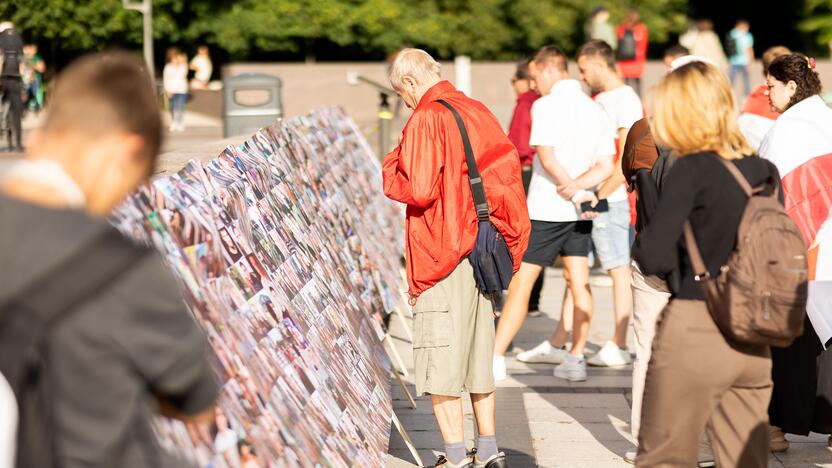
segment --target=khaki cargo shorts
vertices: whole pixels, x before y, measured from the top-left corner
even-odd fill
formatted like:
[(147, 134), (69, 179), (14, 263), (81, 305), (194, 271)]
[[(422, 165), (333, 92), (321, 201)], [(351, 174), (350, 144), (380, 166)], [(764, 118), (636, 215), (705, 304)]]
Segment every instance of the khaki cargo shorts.
[(492, 365), (495, 333), (492, 301), (477, 290), (471, 265), (466, 257), (453, 272), (434, 286), (420, 295), (414, 307), (414, 339), (415, 383), (418, 397), (424, 394), (460, 396), (462, 392), (485, 394), (493, 392), (495, 388)]

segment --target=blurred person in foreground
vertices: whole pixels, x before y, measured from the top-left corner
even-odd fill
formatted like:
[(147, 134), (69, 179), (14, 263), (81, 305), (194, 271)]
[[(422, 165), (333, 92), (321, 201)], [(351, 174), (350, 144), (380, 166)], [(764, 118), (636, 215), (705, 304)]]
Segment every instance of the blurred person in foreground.
[[(753, 148), (759, 149), (763, 139), (774, 125), (775, 121), (779, 116), (781, 112), (773, 110), (768, 97), (768, 86), (764, 83), (757, 88), (746, 98), (738, 121), (741, 131)], [(790, 54), (790, 50), (783, 46), (775, 46), (766, 50), (762, 56), (763, 78), (767, 78), (769, 65), (778, 57)]]
[(677, 270), (681, 273), (679, 283), (671, 286), (671, 299), (660, 315), (645, 382), (636, 464), (640, 467), (683, 467), (696, 465), (701, 434), (707, 429), (718, 466), (751, 468), (768, 466), (767, 406), (771, 393), (771, 360), (768, 346), (736, 346), (727, 340), (712, 318), (705, 303), (703, 291), (696, 279), (682, 235), (685, 220), (690, 221), (708, 270), (714, 276), (734, 250), (736, 235), (748, 198), (724, 164), (732, 164), (754, 188), (776, 176), (776, 167), (755, 155), (736, 125), (737, 112), (730, 84), (724, 73), (708, 63), (693, 61), (671, 71), (656, 88), (651, 126), (656, 141), (671, 148), (678, 158), (664, 180), (655, 213), (634, 243), (634, 257), (644, 275), (665, 275)]
[[(530, 229), (517, 152), (493, 114), (481, 103), (467, 97), (440, 77), (440, 64), (422, 49), (403, 49), (396, 57), (389, 71), (390, 84), (413, 112), (403, 131), (400, 145), (385, 156), (383, 163), (384, 192), (389, 198), (406, 204), (407, 274), (410, 299), (415, 314), (414, 337), (415, 384), (418, 395), (429, 393), (445, 447), (445, 453), (434, 466), (503, 468), (508, 466), (504, 452), (498, 452), (495, 415), (496, 398), (491, 356), (494, 348), (494, 316), (492, 301), (478, 289), (468, 257), (477, 241), (478, 221), (470, 186), (462, 136), (454, 116), (439, 100), (446, 102), (459, 113), (470, 137), (470, 142), (481, 176), (490, 210), (490, 219), (504, 237), (512, 255), (515, 272), (526, 249)], [(470, 393), (477, 427), (476, 455), (469, 456), (465, 444), (461, 394)]]
[[(65, 467), (161, 467), (184, 466), (159, 448), (150, 420), (158, 412), (187, 421), (209, 421), (219, 386), (207, 359), (205, 338), (184, 303), (172, 275), (156, 252), (136, 245), (115, 232), (106, 219), (112, 209), (152, 174), (161, 140), (161, 124), (153, 87), (139, 60), (124, 52), (89, 55), (73, 63), (60, 75), (42, 127), (31, 138), (27, 157), (9, 170), (0, 181), (0, 264), (4, 273), (0, 283), (0, 302), (33, 300), (19, 295), (53, 281), (51, 275), (74, 279), (65, 288), (91, 289), (92, 294), (64, 305), (58, 299), (69, 292), (48, 288), (56, 297), (44, 299), (53, 305), (45, 312), (61, 314), (47, 328), (46, 379), (52, 384), (51, 405), (56, 462)], [(103, 258), (102, 252), (130, 260), (111, 277), (89, 284), (102, 268), (89, 266), (88, 257)], [(1, 353), (0, 364), (6, 370), (10, 360), (23, 358)], [(72, 275), (56, 273), (79, 269), (79, 263), (89, 267)], [(9, 309), (5, 309), (3, 320), (8, 323)], [(19, 454), (27, 452), (19, 443)], [(28, 395), (17, 394), (19, 402)]]
[[(781, 113), (761, 144), (760, 155), (776, 165), (781, 175), (786, 211), (800, 228), (808, 250), (816, 246), (820, 229), (832, 213), (832, 111), (820, 97), (822, 87), (815, 60), (798, 52), (776, 58), (768, 67), (767, 92), (773, 110)], [(823, 434), (832, 434), (832, 350), (827, 349), (832, 345), (832, 295), (827, 281), (825, 288), (813, 280), (809, 292), (809, 306), (803, 333), (788, 348), (772, 348), (774, 390), (769, 408), (772, 451), (782, 452), (790, 447), (784, 433), (807, 435), (810, 431)]]
[[(517, 97), (517, 101), (509, 127), (508, 137), (517, 149), (520, 159), (524, 192), (528, 195), (529, 185), (531, 181), (533, 161), (536, 153), (534, 148), (529, 143), (531, 128), (531, 111), (533, 103), (541, 96), (532, 86), (532, 82), (529, 75), (529, 60), (525, 60), (517, 66), (515, 74), (512, 78), (512, 84)], [(529, 300), (529, 316), (540, 316), (539, 307), (540, 293), (543, 285), (544, 273), (541, 274), (536, 281)]]

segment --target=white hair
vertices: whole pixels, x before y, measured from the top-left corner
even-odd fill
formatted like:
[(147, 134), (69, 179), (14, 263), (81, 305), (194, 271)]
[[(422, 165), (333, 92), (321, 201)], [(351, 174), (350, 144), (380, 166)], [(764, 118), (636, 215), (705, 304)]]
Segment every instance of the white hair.
[(405, 48), (398, 53), (389, 71), (389, 78), (391, 85), (395, 90), (400, 91), (403, 87), (403, 77), (410, 76), (418, 83), (423, 83), (440, 78), (441, 65), (426, 52), (424, 50), (413, 48)]
[(10, 29), (14, 27), (12, 22), (10, 21), (3, 21), (5, 22), (0, 22), (0, 32), (2, 32), (8, 29)]

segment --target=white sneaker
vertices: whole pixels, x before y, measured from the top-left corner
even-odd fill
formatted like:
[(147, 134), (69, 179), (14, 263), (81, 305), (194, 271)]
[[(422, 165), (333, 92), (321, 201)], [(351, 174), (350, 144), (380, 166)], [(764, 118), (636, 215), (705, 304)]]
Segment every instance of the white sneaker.
[(626, 350), (620, 349), (617, 345), (610, 341), (608, 341), (599, 351), (599, 352), (587, 360), (587, 363), (592, 366), (605, 367), (617, 367), (629, 365), (633, 361), (631, 354)]
[(637, 451), (633, 450), (631, 451), (627, 451), (623, 457), (624, 461), (630, 464), (635, 464), (636, 457), (637, 455)]
[(563, 363), (555, 367), (553, 376), (571, 381), (586, 381), (587, 379), (586, 361), (583, 356), (575, 356), (571, 354), (567, 354)]
[(567, 352), (565, 349), (560, 349), (552, 346), (550, 342), (546, 340), (530, 350), (518, 353), (516, 357), (518, 361), (529, 363), (538, 363), (559, 364), (563, 362)]
[(505, 356), (497, 355), (493, 355), (493, 375), (495, 381), (502, 381), (507, 379), (507, 372), (505, 360)]

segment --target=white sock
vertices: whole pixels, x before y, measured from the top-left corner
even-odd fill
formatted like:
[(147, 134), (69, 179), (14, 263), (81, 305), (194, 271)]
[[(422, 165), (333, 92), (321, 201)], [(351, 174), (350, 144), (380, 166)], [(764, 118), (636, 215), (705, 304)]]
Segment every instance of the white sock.
[(574, 355), (570, 353), (569, 352), (566, 356), (566, 360), (571, 362), (575, 362), (575, 363), (583, 361), (584, 357), (583, 355)]

